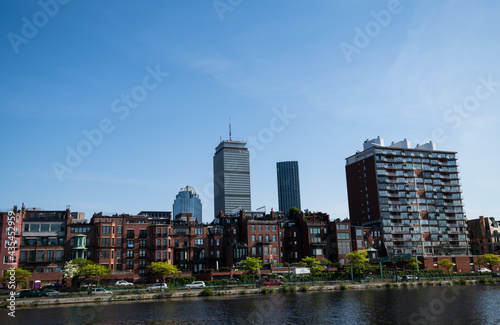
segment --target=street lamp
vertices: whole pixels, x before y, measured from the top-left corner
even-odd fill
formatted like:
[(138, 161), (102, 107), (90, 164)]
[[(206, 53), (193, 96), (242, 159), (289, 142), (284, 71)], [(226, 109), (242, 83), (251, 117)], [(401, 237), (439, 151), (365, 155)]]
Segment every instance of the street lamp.
[(415, 256), (415, 260), (417, 271), (417, 279), (419, 283), (420, 281), (419, 272), (419, 268), (417, 254), (417, 250), (415, 249), (413, 249), (413, 252)]

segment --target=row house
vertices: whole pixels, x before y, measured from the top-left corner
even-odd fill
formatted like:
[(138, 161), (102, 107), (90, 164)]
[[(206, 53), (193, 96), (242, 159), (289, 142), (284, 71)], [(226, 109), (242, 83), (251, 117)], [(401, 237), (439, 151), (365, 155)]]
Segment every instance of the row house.
[[(22, 209), (18, 210), (17, 206), (14, 206), (12, 211), (3, 213), (0, 213), (0, 256), (1, 260), (0, 267), (0, 276), (3, 275), (6, 270), (12, 267), (18, 267), (19, 259), (19, 248), (22, 238), (21, 238), (25, 208), (23, 203)], [(14, 242), (11, 242), (12, 238)]]
[(493, 217), (487, 217), (481, 216), (477, 219), (467, 220), (470, 236), (471, 254), (475, 255), (492, 254), (500, 255), (500, 223), (496, 221)]

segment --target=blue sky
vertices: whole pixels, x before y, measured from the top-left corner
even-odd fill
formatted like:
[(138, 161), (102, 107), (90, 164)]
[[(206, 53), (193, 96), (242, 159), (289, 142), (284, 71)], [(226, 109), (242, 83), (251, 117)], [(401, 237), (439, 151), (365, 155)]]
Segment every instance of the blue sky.
[[(499, 175), (495, 172), (499, 158), (497, 135), (500, 113), (500, 43), (498, 39), (500, 3), (489, 1), (255, 1), (243, 0), (188, 1), (0, 1), (1, 98), (0, 105), (1, 192), (0, 209), (7, 210), (15, 204), (59, 210), (71, 204), (71, 210), (85, 212), (88, 219), (95, 212), (134, 214), (142, 210), (171, 210), (175, 196), (183, 185), (193, 185), (202, 199), (204, 221), (213, 220), (212, 157), (220, 138), (228, 139), (228, 121), (231, 117), (233, 140), (248, 141), (252, 151), (251, 169), (252, 207), (277, 208), (276, 161), (299, 160), (302, 208), (329, 213), (333, 219), (349, 217), (345, 175), (345, 158), (362, 149), (362, 141), (380, 136), (388, 143), (406, 138), (414, 145), (433, 140), (439, 149), (458, 152), (465, 207), (469, 220), (482, 215), (499, 217), (500, 209), (497, 205)], [(71, 150), (81, 155), (66, 159)]]

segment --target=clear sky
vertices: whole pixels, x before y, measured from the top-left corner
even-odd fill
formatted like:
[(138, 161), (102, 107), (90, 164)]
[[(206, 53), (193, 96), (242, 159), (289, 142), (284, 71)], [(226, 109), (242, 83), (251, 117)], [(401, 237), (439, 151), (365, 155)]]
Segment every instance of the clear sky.
[(303, 209), (328, 212), (333, 219), (349, 217), (345, 176), (345, 158), (362, 149), (363, 140), (381, 136), (388, 144), (407, 138), (414, 145), (433, 140), (439, 149), (458, 152), (465, 207), (469, 220), (482, 215), (500, 217), (498, 205), (500, 174), (496, 172), (500, 156), (498, 136), (500, 113), (500, 1), (287, 1), (283, 0), (127, 1), (76, 1), (60, 0), (22, 1), (0, 1), (0, 88), (1, 210), (11, 209), (14, 204), (58, 210), (70, 205), (72, 211), (85, 212), (87, 219), (95, 212), (135, 214), (142, 210), (170, 210), (181, 186), (192, 185), (202, 198), (204, 222), (213, 220), (212, 158), (220, 139), (228, 139), (228, 120), (232, 119), (232, 139), (249, 142), (252, 154), (251, 165), (252, 207), (277, 208), (276, 161), (298, 160)]

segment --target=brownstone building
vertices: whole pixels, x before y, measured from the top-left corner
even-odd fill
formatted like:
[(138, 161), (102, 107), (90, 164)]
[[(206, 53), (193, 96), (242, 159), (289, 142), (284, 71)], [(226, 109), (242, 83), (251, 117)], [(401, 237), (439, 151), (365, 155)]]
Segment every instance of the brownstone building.
[(471, 254), (475, 255), (492, 254), (500, 255), (500, 225), (493, 217), (489, 217), (480, 216), (478, 219), (468, 220), (468, 224), (470, 240), (471, 250)]

